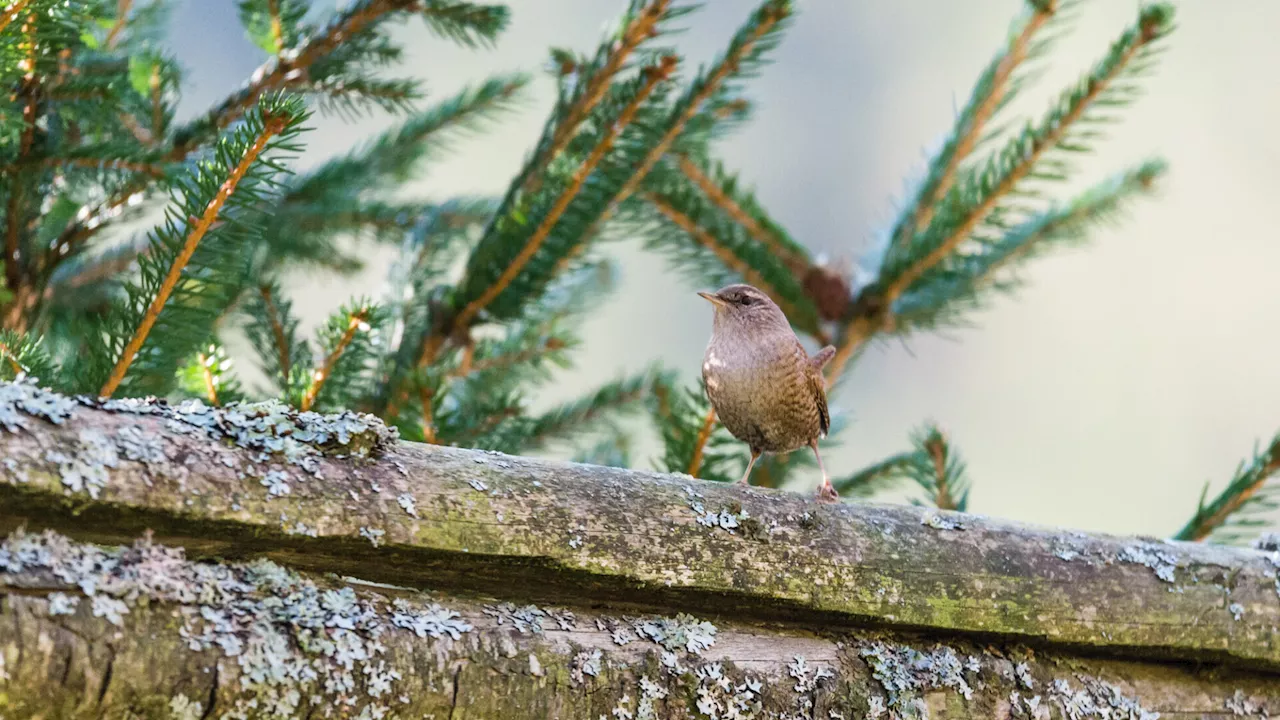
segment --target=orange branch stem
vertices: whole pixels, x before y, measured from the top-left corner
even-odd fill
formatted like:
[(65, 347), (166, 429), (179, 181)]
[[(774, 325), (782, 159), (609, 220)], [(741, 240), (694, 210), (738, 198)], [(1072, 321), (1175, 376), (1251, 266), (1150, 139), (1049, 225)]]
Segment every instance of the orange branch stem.
[(118, 0), (117, 7), (117, 17), (106, 39), (105, 44), (108, 49), (114, 49), (118, 42), (120, 35), (127, 23), (127, 17), (132, 5), (132, 0)]
[(216, 406), (220, 405), (214, 376), (212, 371), (209, 366), (209, 362), (210, 358), (203, 353), (198, 353), (197, 358), (201, 368), (207, 397), (212, 405)]
[(279, 0), (268, 0), (268, 11), (270, 16), (272, 41), (275, 48), (274, 52), (278, 55), (284, 48), (282, 26), (279, 9)]
[(17, 359), (10, 349), (2, 342), (0, 342), (0, 356), (3, 356), (9, 363), (15, 375), (15, 376), (23, 374), (26, 370)]
[(270, 139), (284, 130), (288, 121), (282, 116), (267, 119), (262, 133), (248, 150), (193, 226), (180, 253), (171, 267), (136, 331), (124, 350), (99, 394), (103, 397), (111, 397), (119, 386), (176, 286), (185, 268), (200, 242), (214, 224), (221, 210), (253, 163), (265, 149)]
[(335, 347), (326, 358), (320, 370), (316, 372), (301, 401), (300, 409), (304, 411), (310, 410), (323, 386), (331, 375), (334, 367), (354, 338), (360, 327), (366, 321), (368, 314), (368, 309), (363, 309), (349, 317), (348, 326)]
[[(566, 113), (564, 120), (556, 127), (550, 144), (533, 165), (538, 166), (553, 158), (569, 143), (575, 131), (593, 108), (597, 106), (607, 90), (613, 77), (621, 70), (627, 59), (644, 40), (653, 36), (657, 21), (670, 5), (670, 0), (657, 0), (639, 13), (627, 27), (603, 66), (587, 81), (584, 91)], [(532, 174), (525, 190), (534, 189), (538, 183)]]
[[(1045, 152), (1057, 145), (1071, 127), (1129, 63), (1143, 46), (1153, 39), (1144, 34), (1126, 50), (1109, 74), (1091, 81), (1085, 94), (1071, 110), (1067, 113), (1042, 136), (1036, 139), (1029, 153), (1001, 181), (952, 233), (918, 262), (909, 267), (885, 289), (881, 298), (882, 307), (889, 307), (924, 273), (950, 255), (969, 236), (997, 205), (1000, 199), (1006, 195), (1029, 173)], [(855, 317), (849, 326), (828, 370), (828, 378), (837, 378), (848, 360), (861, 345), (891, 319), (886, 312), (884, 319), (875, 319), (862, 316)]]
[(709, 441), (716, 422), (716, 414), (713, 407), (706, 415), (695, 441), (694, 450), (686, 473), (691, 476), (696, 477), (703, 461), (704, 449)]
[(1225, 523), (1227, 519), (1262, 489), (1262, 488), (1280, 468), (1280, 447), (1273, 446), (1269, 450), (1270, 460), (1259, 475), (1257, 481), (1235, 496), (1218, 511), (1196, 522), (1190, 533), (1182, 533), (1187, 540), (1198, 542), (1205, 540), (1217, 529)]
[(945, 196), (953, 184), (957, 170), (965, 158), (969, 156), (977, 145), (986, 126), (1005, 97), (1014, 71), (1026, 58), (1032, 37), (1042, 28), (1056, 10), (1054, 3), (1050, 3), (1045, 10), (1037, 10), (1028, 21), (1010, 47), (1009, 51), (997, 65), (992, 77), (992, 90), (974, 111), (972, 121), (959, 140), (949, 162), (932, 192), (921, 198), (915, 207), (915, 218), (906, 227), (909, 233), (903, 238), (895, 238), (900, 241), (926, 227), (932, 218), (937, 200)]
[[(633, 120), (641, 107), (660, 82), (668, 78), (675, 68), (677, 59), (667, 56), (659, 66), (647, 68), (645, 82), (604, 136), (574, 173), (569, 183), (520, 251), (495, 282), (477, 298), (466, 305), (455, 318), (453, 324), (455, 328), (466, 328), (477, 314), (503, 292), (531, 259), (547, 238), (584, 184), (587, 178), (607, 154), (621, 133)], [(434, 335), (425, 346), (417, 365), (422, 367), (430, 363), (443, 345), (443, 337), (436, 342)]]
[(695, 162), (685, 155), (677, 154), (676, 159), (681, 170), (710, 200), (724, 211), (732, 220), (746, 229), (755, 240), (784, 261), (798, 278), (802, 278), (809, 269), (809, 262), (784, 245), (776, 235), (748, 213), (701, 169)]
[(0, 13), (0, 33), (27, 7), (31, 0), (17, 0), (11, 5)]
[(291, 355), (289, 345), (279, 311), (273, 300), (270, 286), (260, 285), (259, 291), (268, 313), (268, 321), (274, 337), (279, 357), (282, 389), (287, 392), (291, 367)]

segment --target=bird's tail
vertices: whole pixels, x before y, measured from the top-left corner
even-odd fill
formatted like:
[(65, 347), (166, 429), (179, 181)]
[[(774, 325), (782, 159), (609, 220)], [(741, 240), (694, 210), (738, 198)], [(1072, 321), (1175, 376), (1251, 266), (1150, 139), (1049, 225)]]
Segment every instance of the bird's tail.
[(817, 370), (822, 370), (825, 366), (834, 356), (836, 352), (836, 348), (831, 345), (827, 345), (808, 359), (812, 367)]

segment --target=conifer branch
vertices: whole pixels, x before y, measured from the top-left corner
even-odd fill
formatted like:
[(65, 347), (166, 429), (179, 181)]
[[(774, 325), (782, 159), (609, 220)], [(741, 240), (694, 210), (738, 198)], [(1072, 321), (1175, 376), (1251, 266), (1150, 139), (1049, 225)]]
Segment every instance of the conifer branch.
[[(164, 177), (166, 173), (164, 166), (150, 163), (132, 161), (121, 158), (67, 157), (48, 156), (39, 159), (38, 164), (47, 167), (59, 167), (63, 166), (90, 169), (107, 169), (147, 175), (153, 178), (159, 179)], [(17, 166), (11, 165), (4, 169), (0, 173), (4, 172)]]
[(245, 87), (176, 133), (170, 159), (181, 159), (220, 130), (238, 119), (266, 93), (304, 82), (309, 68), (316, 62), (331, 53), (348, 38), (360, 32), (390, 13), (411, 9), (418, 4), (418, 0), (359, 0), (336, 16), (323, 30), (288, 58), (273, 58), (258, 68), (252, 75), (253, 80)]
[(954, 473), (951, 466), (950, 449), (944, 435), (937, 427), (931, 427), (920, 443), (921, 448), (927, 457), (932, 470), (934, 487), (933, 500), (935, 506), (944, 510), (960, 510), (965, 501), (963, 497), (957, 498), (952, 495), (958, 490), (952, 486)]
[[(1059, 105), (1050, 110), (1038, 126), (1029, 128), (1011, 140), (1005, 148), (961, 187), (954, 187), (941, 204), (947, 212), (957, 215), (946, 222), (935, 223), (913, 241), (922, 243), (919, 252), (882, 268), (880, 281), (858, 298), (870, 307), (860, 307), (855, 300), (855, 314), (847, 326), (827, 371), (828, 379), (838, 378), (850, 358), (871, 336), (892, 324), (891, 307), (921, 276), (953, 254), (997, 208), (1001, 200), (1015, 190), (1021, 181), (1032, 176), (1037, 165), (1047, 153), (1062, 144), (1074, 126), (1096, 102), (1104, 98), (1111, 85), (1126, 72), (1144, 49), (1167, 34), (1171, 26), (1172, 9), (1165, 4), (1143, 8), (1137, 25), (1126, 32), (1081, 84), (1065, 93)], [(965, 199), (976, 191), (979, 197), (971, 203)]]
[(601, 225), (609, 219), (625, 201), (635, 193), (654, 167), (668, 152), (684, 132), (688, 125), (699, 113), (703, 105), (717, 93), (721, 87), (739, 68), (744, 59), (751, 54), (757, 43), (775, 29), (777, 25), (791, 14), (790, 0), (768, 0), (755, 14), (756, 23), (744, 37), (735, 39), (735, 43), (721, 60), (700, 83), (695, 83), (692, 94), (681, 103), (677, 104), (676, 112), (663, 136), (654, 146), (596, 224)]
[(904, 479), (908, 468), (917, 461), (915, 452), (905, 452), (891, 456), (864, 468), (849, 476), (833, 481), (833, 485), (841, 496), (852, 497), (869, 497), (879, 491), (895, 485)]
[[(565, 112), (563, 120), (557, 124), (550, 142), (535, 159), (531, 167), (542, 167), (566, 147), (577, 129), (604, 97), (612, 81), (623, 68), (627, 60), (643, 41), (654, 36), (658, 22), (669, 7), (671, 0), (653, 0), (630, 20), (604, 62), (588, 80), (581, 93)], [(531, 172), (521, 190), (528, 192), (536, 188), (537, 174)]]
[(349, 315), (347, 327), (337, 344), (328, 355), (320, 368), (314, 374), (312, 380), (304, 394), (301, 402), (300, 409), (307, 412), (313, 406), (317, 396), (332, 373), (335, 366), (362, 327), (367, 325), (370, 310), (366, 307)]
[(568, 439), (577, 434), (600, 429), (601, 421), (607, 421), (607, 414), (625, 412), (652, 394), (657, 387), (664, 386), (670, 381), (669, 375), (655, 368), (635, 376), (610, 382), (573, 401), (558, 406), (534, 419), (523, 446), (525, 450), (545, 447), (551, 441), (557, 439)]
[(274, 52), (277, 56), (285, 49), (282, 25), (279, 4), (279, 0), (268, 0), (268, 12), (270, 20), (270, 36), (275, 49)]
[(0, 340), (0, 357), (3, 357), (9, 364), (15, 377), (25, 373), (25, 369), (5, 343)]
[(132, 6), (132, 0), (117, 0), (117, 14), (116, 19), (105, 41), (105, 45), (107, 49), (112, 50), (116, 48), (121, 33), (124, 29), (127, 23), (128, 15)]
[(915, 199), (904, 212), (891, 234), (891, 242), (900, 245), (925, 228), (931, 221), (937, 202), (946, 196), (962, 163), (979, 144), (990, 121), (1008, 97), (1014, 72), (1029, 56), (1033, 38), (1046, 24), (1056, 11), (1060, 0), (1047, 0), (1043, 2), (1027, 2), (1032, 13), (1004, 52), (992, 61), (976, 84), (968, 103), (959, 116), (956, 132), (941, 149)]
[[(798, 315), (787, 299), (780, 294), (754, 267), (727, 247), (716, 237), (675, 208), (663, 197), (654, 193), (644, 193), (641, 197), (652, 206), (664, 217), (679, 228), (700, 245), (715, 255), (727, 268), (741, 276), (744, 281), (760, 289), (777, 301), (789, 317)], [(829, 340), (821, 329), (814, 328), (815, 336), (821, 343), (826, 344)]]
[(265, 284), (259, 286), (258, 290), (264, 306), (267, 323), (271, 330), (277, 352), (282, 388), (287, 392), (289, 379), (292, 369), (292, 353), (291, 344), (286, 335), (285, 329), (281, 314), (272, 297), (272, 288)]
[[(777, 28), (778, 24), (791, 14), (790, 0), (768, 0), (755, 14), (757, 22), (747, 33), (735, 39), (735, 43), (710, 72), (692, 87), (693, 92), (677, 105), (675, 113), (668, 123), (667, 130), (646, 156), (606, 209), (582, 234), (587, 238), (594, 237), (619, 209), (639, 188), (659, 161), (666, 155), (685, 131), (690, 122), (698, 116), (704, 104), (717, 93), (728, 78), (737, 71), (744, 59), (750, 55), (759, 41)], [(567, 269), (572, 262), (587, 246), (584, 242), (565, 255), (557, 266), (558, 270)]]
[(4, 365), (0, 365), (0, 380), (14, 380), (22, 376), (39, 379), (42, 386), (56, 388), (60, 386), (57, 366), (43, 346), (42, 339), (11, 330), (0, 330), (0, 359), (7, 363), (7, 372)]
[[(24, 71), (17, 97), (22, 104), (22, 129), (17, 157), (15, 164), (21, 167), (30, 153), (35, 138), (39, 97), (39, 84), (36, 73), (37, 54), (36, 15), (33, 11), (19, 29), (24, 39), (19, 44), (25, 51), (25, 56), (18, 67)], [(24, 211), (24, 184), (21, 169), (15, 169), (10, 175), (10, 190), (6, 209), (5, 248), (4, 263), (6, 274), (6, 281), (9, 291), (22, 297), (23, 291), (20, 242)], [(0, 23), (1, 30), (6, 23)]]
[(1002, 272), (1043, 254), (1047, 249), (1082, 242), (1087, 239), (1089, 231), (1119, 215), (1128, 201), (1141, 194), (1150, 193), (1166, 166), (1161, 160), (1150, 160), (1096, 185), (1060, 207), (1055, 205), (1011, 228), (999, 239), (984, 243), (982, 251), (958, 255), (923, 275), (912, 289), (901, 297), (893, 309), (894, 331), (901, 333), (935, 326), (955, 319), (960, 313), (980, 307), (987, 290), (1010, 292), (1019, 285), (1016, 277), (1003, 277)]
[(1205, 540), (1234, 522), (1241, 525), (1258, 524), (1234, 520), (1250, 504), (1262, 504), (1268, 483), (1280, 470), (1280, 435), (1277, 435), (1262, 452), (1256, 452), (1248, 464), (1241, 464), (1227, 486), (1213, 501), (1206, 505), (1203, 496), (1195, 514), (1175, 536), (1175, 540), (1198, 542)]
[(696, 163), (685, 154), (679, 153), (674, 155), (682, 173), (688, 178), (717, 206), (735, 222), (744, 227), (753, 238), (786, 264), (797, 278), (803, 277), (810, 267), (808, 259), (796, 251), (776, 235), (774, 231), (766, 227), (755, 217), (747, 211), (717, 183), (710, 178)]
[(7, 8), (0, 12), (0, 32), (3, 32), (7, 27), (19, 14), (23, 12), (31, 0), (13, 0), (12, 4)]
[(523, 364), (566, 348), (565, 341), (557, 337), (550, 337), (537, 345), (512, 354), (498, 355), (474, 361), (475, 343), (469, 343), (464, 349), (463, 357), (457, 368), (450, 372), (447, 377), (455, 379), (464, 378), (481, 373)]
[[(590, 174), (605, 157), (623, 130), (630, 124), (653, 91), (675, 71), (676, 59), (668, 55), (660, 64), (644, 69), (645, 81), (574, 173), (567, 186), (515, 257), (493, 284), (459, 311), (452, 324), (454, 329), (469, 327), (476, 315), (503, 292), (531, 259), (549, 235), (580, 190)], [(438, 333), (427, 339), (417, 363), (419, 369), (431, 363), (446, 339)]]
[(206, 396), (211, 405), (216, 406), (220, 405), (215, 379), (211, 365), (214, 359), (203, 352), (197, 352), (197, 361), (200, 367), (203, 378)]
[(202, 216), (193, 220), (184, 245), (164, 279), (141, 321), (99, 393), (103, 397), (111, 397), (122, 381), (182, 275), (182, 271), (190, 260), (200, 242), (216, 221), (222, 208), (249, 169), (265, 149), (272, 138), (281, 133), (288, 127), (289, 120), (286, 116), (264, 116), (263, 128), (254, 143), (250, 146), (206, 208)]
[(705, 448), (710, 440), (717, 421), (715, 409), (711, 408), (706, 414), (695, 440), (693, 451), (686, 473), (693, 477), (697, 477), (697, 473), (701, 468)]

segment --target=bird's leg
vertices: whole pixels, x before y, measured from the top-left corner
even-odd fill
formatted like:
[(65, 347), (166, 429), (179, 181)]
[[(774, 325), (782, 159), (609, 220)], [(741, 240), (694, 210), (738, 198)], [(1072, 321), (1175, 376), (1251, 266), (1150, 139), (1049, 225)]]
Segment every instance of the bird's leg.
[(750, 460), (741, 478), (736, 484), (741, 485), (749, 485), (749, 477), (755, 462), (761, 454), (761, 452), (754, 448), (750, 448), (751, 455)]
[(839, 496), (833, 485), (831, 484), (823, 463), (819, 450), (816, 438), (810, 444), (818, 463), (822, 478), (821, 484), (818, 489), (816, 497), (819, 502), (828, 503), (834, 503), (839, 502)]

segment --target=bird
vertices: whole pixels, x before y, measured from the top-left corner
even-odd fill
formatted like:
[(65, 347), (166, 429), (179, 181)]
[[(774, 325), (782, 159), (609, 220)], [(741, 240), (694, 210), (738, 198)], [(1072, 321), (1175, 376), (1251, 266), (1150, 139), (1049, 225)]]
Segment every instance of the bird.
[(751, 457), (738, 484), (747, 486), (753, 466), (762, 454), (785, 454), (808, 446), (815, 455), (822, 477), (816, 496), (821, 503), (839, 502), (839, 496), (828, 477), (819, 451), (818, 440), (826, 437), (830, 424), (823, 369), (835, 354), (835, 348), (828, 344), (811, 357), (797, 338), (784, 312), (766, 293), (753, 286), (741, 283), (728, 285), (714, 292), (700, 291), (696, 294), (712, 303), (714, 310), (712, 334), (706, 348), (702, 370), (705, 391), (718, 418), (731, 435), (748, 445)]

